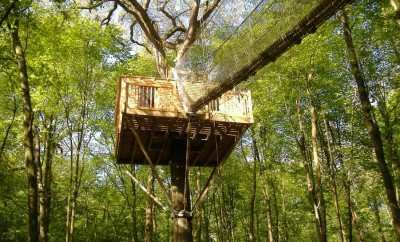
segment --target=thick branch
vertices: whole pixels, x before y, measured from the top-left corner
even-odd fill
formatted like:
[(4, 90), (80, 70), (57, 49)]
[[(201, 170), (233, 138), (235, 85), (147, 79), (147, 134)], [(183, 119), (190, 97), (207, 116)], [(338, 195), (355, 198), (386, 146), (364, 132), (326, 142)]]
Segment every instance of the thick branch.
[(152, 54), (152, 53), (148, 46), (143, 43), (140, 42), (135, 40), (133, 36), (134, 32), (134, 26), (135, 26), (137, 22), (135, 22), (130, 25), (130, 40), (131, 42), (144, 48), (145, 48), (145, 49), (148, 53)]
[(207, 7), (203, 15), (200, 20), (200, 23), (202, 23), (208, 19), (217, 7), (221, 1), (222, 0), (215, 0), (211, 5), (207, 6)]
[(148, 0), (145, 2), (144, 7), (135, 0), (116, 0), (118, 3), (124, 10), (133, 15), (133, 16), (138, 23), (142, 29), (145, 35), (148, 39), (154, 46), (161, 55), (165, 57), (165, 52), (161, 38), (154, 25), (150, 17), (147, 13), (147, 9), (149, 5), (150, 1)]
[(188, 30), (187, 30), (185, 39), (178, 53), (177, 58), (178, 60), (183, 57), (183, 56), (194, 42), (196, 38), (197, 33), (199, 26), (198, 16), (200, 7), (200, 0), (193, 0), (193, 4), (191, 12)]

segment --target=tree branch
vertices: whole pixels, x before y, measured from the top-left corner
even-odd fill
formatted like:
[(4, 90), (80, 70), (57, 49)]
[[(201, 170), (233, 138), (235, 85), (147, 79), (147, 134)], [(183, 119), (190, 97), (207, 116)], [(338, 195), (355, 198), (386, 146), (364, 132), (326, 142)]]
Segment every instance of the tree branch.
[(78, 9), (91, 10), (101, 6), (102, 5), (107, 2), (111, 1), (113, 0), (102, 0), (96, 3), (92, 4), (91, 4), (87, 6), (78, 6)]
[(116, 0), (118, 3), (124, 10), (133, 15), (133, 16), (142, 29), (145, 35), (148, 39), (154, 46), (161, 55), (165, 57), (165, 52), (162, 39), (161, 38), (154, 25), (152, 20), (148, 14), (146, 13), (150, 3), (150, 0), (145, 1), (144, 7), (135, 0)]
[(13, 0), (10, 5), (6, 10), (4, 15), (1, 17), (0, 22), (0, 27), (2, 24), (7, 18), (10, 14), (12, 10), (15, 6), (16, 0)]
[(212, 4), (207, 6), (203, 15), (200, 20), (200, 23), (202, 23), (208, 19), (217, 7), (221, 1), (222, 0), (214, 0)]
[(193, 0), (192, 7), (189, 24), (188, 31), (187, 29), (185, 40), (184, 40), (181, 48), (178, 53), (177, 58), (178, 60), (183, 57), (183, 56), (194, 42), (196, 38), (197, 33), (199, 26), (199, 21), (197, 20), (199, 12), (200, 6), (200, 0)]
[(109, 11), (106, 17), (107, 18), (105, 18), (101, 21), (101, 25), (108, 25), (111, 20), (111, 18), (113, 14), (117, 8), (118, 6), (117, 2), (114, 2), (112, 9)]
[(134, 26), (135, 26), (137, 22), (136, 21), (130, 25), (130, 40), (131, 42), (144, 48), (145, 48), (145, 49), (148, 53), (152, 54), (151, 50), (148, 47), (148, 46), (143, 43), (140, 42), (135, 40), (133, 36), (134, 30)]

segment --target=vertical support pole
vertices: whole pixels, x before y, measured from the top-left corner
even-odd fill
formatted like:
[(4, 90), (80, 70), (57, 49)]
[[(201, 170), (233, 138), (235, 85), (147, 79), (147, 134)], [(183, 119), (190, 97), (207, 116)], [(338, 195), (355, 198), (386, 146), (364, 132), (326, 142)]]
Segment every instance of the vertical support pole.
[[(173, 157), (171, 161), (170, 167), (171, 173), (171, 184), (172, 206), (173, 210), (172, 217), (172, 230), (173, 234), (172, 241), (177, 242), (193, 242), (192, 229), (192, 220), (190, 204), (189, 179), (188, 176), (185, 180), (186, 168), (185, 156), (186, 150), (186, 142), (182, 140), (176, 140), (173, 145)], [(186, 193), (185, 190), (185, 182), (186, 184)]]

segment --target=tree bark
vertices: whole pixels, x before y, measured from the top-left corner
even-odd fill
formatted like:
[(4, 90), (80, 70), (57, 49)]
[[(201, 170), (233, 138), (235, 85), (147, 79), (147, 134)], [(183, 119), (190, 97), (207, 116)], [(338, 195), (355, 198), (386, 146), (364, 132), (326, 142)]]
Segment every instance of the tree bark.
[[(193, 242), (192, 231), (192, 223), (190, 215), (186, 214), (190, 209), (190, 198), (188, 190), (189, 190), (189, 184), (188, 180), (185, 181), (185, 165), (181, 164), (171, 164), (170, 168), (171, 170), (171, 188), (172, 202), (172, 206), (174, 210), (173, 227), (173, 238), (172, 236), (174, 242)], [(185, 188), (185, 184), (186, 182), (186, 190)]]
[(0, 147), (0, 162), (2, 162), (3, 154), (6, 147), (7, 142), (11, 129), (14, 124), (16, 118), (17, 112), (17, 108), (18, 110), (16, 99), (14, 95), (13, 97), (13, 103), (14, 107), (13, 108), (13, 112), (10, 124), (7, 126), (5, 134)]
[[(77, 131), (77, 144), (75, 148), (73, 140), (74, 138), (73, 133), (72, 126), (68, 125), (70, 130), (69, 129), (70, 149), (70, 177), (69, 192), (67, 200), (67, 210), (66, 233), (66, 242), (70, 242), (74, 240), (73, 239), (75, 220), (76, 209), (80, 186), (83, 168), (81, 163), (83, 159), (84, 145), (84, 141), (85, 127), (87, 115), (87, 107), (86, 90), (84, 90), (80, 113), (78, 130)], [(67, 121), (69, 124), (69, 114), (67, 114)]]
[(253, 159), (252, 181), (252, 187), (250, 203), (250, 229), (249, 227), (250, 233), (250, 240), (254, 242), (257, 241), (255, 225), (255, 216), (256, 214), (255, 209), (256, 203), (257, 183), (257, 166), (260, 162), (260, 158), (256, 140), (255, 137), (253, 129), (251, 133), (252, 139)]
[[(131, 178), (132, 197), (132, 204), (131, 208), (132, 210), (131, 214), (132, 222), (132, 242), (139, 242), (137, 230), (137, 215), (136, 211), (137, 207), (136, 193), (136, 184)], [(136, 170), (135, 165), (132, 165), (131, 171), (134, 176), (136, 176)]]
[(19, 24), (17, 19), (11, 29), (11, 37), (15, 56), (18, 65), (17, 67), (19, 75), (19, 79), (21, 87), (23, 103), (23, 112), (24, 116), (23, 120), (24, 140), (24, 148), (25, 152), (24, 157), (26, 169), (28, 184), (28, 242), (35, 242), (39, 241), (39, 230), (38, 207), (37, 165), (34, 160), (33, 122), (33, 111), (31, 101), (30, 90), (27, 69), (27, 65), (24, 50), (23, 50), (19, 35)]
[(330, 177), (331, 177), (331, 182), (333, 191), (333, 195), (336, 215), (338, 220), (340, 241), (345, 242), (345, 232), (341, 216), (341, 214), (339, 202), (339, 198), (337, 184), (335, 157), (334, 150), (333, 135), (329, 126), (328, 122), (324, 116), (324, 121), (323, 119), (324, 124), (326, 141), (322, 138), (321, 137), (322, 144), (328, 163), (327, 165)]
[(312, 146), (313, 162), (313, 168), (315, 172), (315, 190), (317, 201), (317, 212), (316, 216), (319, 221), (318, 226), (320, 231), (319, 236), (320, 236), (319, 241), (322, 242), (328, 241), (327, 240), (326, 213), (325, 202), (323, 194), (322, 178), (321, 163), (320, 158), (318, 152), (318, 115), (315, 108), (312, 103), (310, 108), (311, 118), (311, 130), (312, 128), (311, 135)]
[(188, 142), (181, 140), (175, 140), (173, 147), (175, 147), (173, 151), (172, 157), (172, 161), (170, 166), (171, 174), (171, 199), (173, 212), (172, 231), (173, 231), (172, 240), (175, 242), (193, 242), (192, 229), (192, 223), (190, 198), (189, 179), (187, 172), (188, 167), (186, 167), (186, 154), (187, 150), (186, 147)]
[(297, 111), (300, 137), (297, 141), (298, 146), (301, 154), (303, 158), (303, 162), (306, 173), (307, 183), (307, 189), (311, 206), (313, 207), (314, 213), (316, 233), (318, 241), (323, 242), (325, 241), (320, 239), (327, 238), (321, 233), (325, 230), (322, 228), (324, 228), (319, 207), (320, 207), (318, 200), (318, 196), (316, 192), (316, 183), (313, 171), (313, 166), (310, 160), (311, 160), (309, 152), (307, 149), (306, 133), (305, 132), (304, 125), (302, 120), (301, 113), (300, 101), (298, 99), (297, 106)]
[[(155, 210), (153, 199), (149, 197), (148, 197), (147, 201), (147, 205), (145, 211), (145, 234), (144, 241), (147, 242), (153, 242), (154, 240), (154, 208)], [(151, 172), (148, 176), (147, 185), (147, 190), (152, 196), (154, 193), (154, 180), (155, 180)]]
[[(204, 211), (202, 203), (200, 204), (200, 206), (196, 209), (199, 211), (196, 215), (195, 219), (196, 223), (194, 235), (194, 241), (197, 242), (201, 242), (202, 240), (202, 236), (203, 228), (202, 230), (203, 224)], [(196, 193), (197, 197), (199, 197), (201, 193), (202, 189), (201, 188), (201, 171), (199, 167), (196, 173)]]
[(373, 108), (369, 99), (369, 95), (368, 91), (356, 52), (353, 42), (351, 30), (348, 21), (346, 13), (343, 10), (340, 18), (343, 27), (344, 39), (346, 43), (348, 55), (348, 59), (350, 63), (351, 71), (357, 85), (358, 95), (361, 103), (361, 107), (365, 124), (373, 146), (373, 148), (381, 175), (383, 179), (386, 194), (389, 205), (392, 218), (392, 222), (398, 239), (400, 239), (400, 209), (398, 203), (391, 173), (386, 162), (385, 157), (381, 134), (379, 127), (373, 115)]
[(348, 174), (346, 174), (345, 188), (346, 196), (347, 207), (348, 229), (348, 234), (347, 236), (348, 242), (352, 242), (353, 240), (353, 215), (352, 208), (351, 191), (351, 184), (350, 175)]

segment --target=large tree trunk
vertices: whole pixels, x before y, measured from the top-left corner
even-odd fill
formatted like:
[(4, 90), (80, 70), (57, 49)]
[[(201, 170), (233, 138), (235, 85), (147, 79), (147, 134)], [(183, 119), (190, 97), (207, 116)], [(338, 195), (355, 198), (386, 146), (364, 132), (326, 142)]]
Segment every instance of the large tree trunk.
[(26, 169), (28, 184), (28, 241), (33, 242), (39, 241), (39, 231), (38, 208), (38, 194), (37, 171), (37, 165), (34, 160), (33, 122), (33, 114), (27, 70), (27, 65), (24, 52), (21, 43), (19, 35), (19, 24), (17, 19), (11, 29), (11, 34), (13, 47), (18, 66), (19, 78), (22, 93), (23, 105), (23, 112), (24, 116), (23, 120), (24, 140), (24, 148), (25, 152), (24, 157)]
[(171, 196), (173, 212), (173, 227), (172, 229), (173, 233), (172, 240), (175, 242), (193, 242), (192, 229), (192, 223), (190, 199), (189, 178), (187, 171), (188, 167), (186, 167), (186, 142), (177, 140), (174, 145), (175, 149), (174, 148), (172, 162), (170, 166), (171, 174)]
[(372, 143), (379, 169), (382, 176), (392, 218), (392, 222), (396, 232), (397, 237), (400, 238), (400, 211), (393, 182), (393, 179), (385, 159), (384, 150), (380, 131), (377, 123), (374, 117), (371, 103), (369, 99), (369, 95), (361, 69), (353, 42), (351, 30), (349, 26), (348, 20), (345, 12), (343, 10), (340, 19), (343, 25), (344, 37), (347, 47), (348, 57), (351, 68), (352, 74), (356, 82), (363, 115), (365, 124)]

